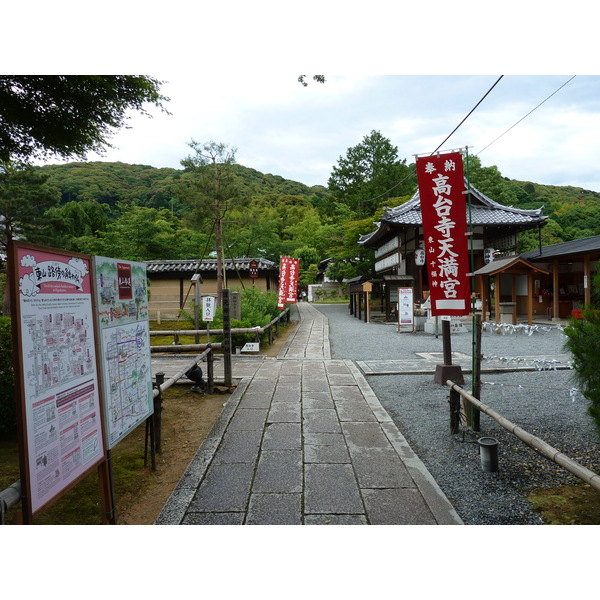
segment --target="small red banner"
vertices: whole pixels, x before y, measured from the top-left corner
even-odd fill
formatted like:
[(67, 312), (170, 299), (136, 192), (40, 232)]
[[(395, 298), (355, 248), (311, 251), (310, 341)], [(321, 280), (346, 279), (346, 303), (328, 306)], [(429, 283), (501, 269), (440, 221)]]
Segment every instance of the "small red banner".
[(469, 265), (467, 232), (466, 201), (462, 157), (459, 151), (435, 156), (417, 158), (416, 164), (424, 237), (430, 292), (431, 312), (432, 316), (465, 316), (471, 313), (470, 298)]
[(132, 288), (131, 265), (127, 263), (117, 263), (118, 287), (118, 293), (119, 299), (130, 299), (133, 297)]
[(257, 261), (253, 259), (253, 260), (250, 261), (249, 268), (249, 273), (250, 277), (254, 279), (258, 277), (258, 261)]
[(280, 269), (278, 295), (278, 308), (283, 309), (286, 303), (293, 303), (297, 302), (298, 279), (299, 269), (299, 259), (295, 259), (288, 257), (281, 257), (280, 264)]

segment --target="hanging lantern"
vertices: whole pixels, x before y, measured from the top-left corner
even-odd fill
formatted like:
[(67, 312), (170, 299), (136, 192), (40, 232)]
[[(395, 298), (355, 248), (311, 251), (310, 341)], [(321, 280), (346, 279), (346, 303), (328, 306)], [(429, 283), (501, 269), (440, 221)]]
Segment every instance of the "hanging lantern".
[(485, 248), (484, 251), (484, 260), (485, 264), (489, 264), (489, 263), (493, 262), (494, 258), (495, 250), (494, 248)]
[(425, 250), (423, 249), (417, 249), (415, 252), (415, 264), (418, 266), (423, 266), (425, 263)]

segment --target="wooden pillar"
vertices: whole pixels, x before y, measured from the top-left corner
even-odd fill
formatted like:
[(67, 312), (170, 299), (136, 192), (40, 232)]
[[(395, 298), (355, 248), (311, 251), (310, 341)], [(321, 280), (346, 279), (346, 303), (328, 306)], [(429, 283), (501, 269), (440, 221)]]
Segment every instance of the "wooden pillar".
[(370, 319), (369, 294), (369, 292), (365, 292), (365, 322), (368, 323)]
[(511, 295), (511, 300), (514, 304), (512, 315), (512, 324), (515, 325), (517, 324), (517, 304), (516, 284), (517, 278), (516, 274), (512, 274), (511, 281), (512, 286)]
[(489, 276), (486, 275), (479, 278), (481, 283), (480, 292), (482, 304), (482, 320), (486, 322), (487, 316), (487, 312), (489, 303), (488, 292), (487, 294), (488, 286)]
[(527, 299), (528, 321), (528, 325), (531, 326), (533, 321), (533, 292), (534, 294), (533, 285), (533, 274), (528, 272), (527, 279), (528, 283), (527, 288), (528, 293), (527, 294)]
[(590, 256), (585, 254), (584, 259), (584, 302), (587, 306), (591, 303), (591, 277)]
[(559, 266), (558, 259), (554, 259), (553, 264), (553, 310), (552, 314), (553, 320), (559, 320)]
[(495, 316), (494, 316), (496, 323), (500, 322), (500, 275), (498, 272), (495, 276)]

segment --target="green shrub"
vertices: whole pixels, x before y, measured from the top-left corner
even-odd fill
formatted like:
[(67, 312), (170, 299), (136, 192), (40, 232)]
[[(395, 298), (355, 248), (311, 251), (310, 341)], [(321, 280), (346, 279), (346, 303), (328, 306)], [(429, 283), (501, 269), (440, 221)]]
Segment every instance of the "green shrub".
[(15, 387), (13, 361), (13, 346), (11, 320), (10, 317), (0, 316), (0, 434), (13, 434), (16, 430), (16, 420)]
[[(241, 292), (241, 320), (231, 319), (231, 329), (244, 328), (263, 327), (267, 325), (281, 312), (277, 307), (278, 294), (270, 291), (263, 292), (253, 287), (249, 287), (242, 290), (232, 290)], [(255, 334), (233, 334), (232, 339), (232, 347), (243, 346), (246, 342), (255, 342)], [(223, 329), (223, 311), (220, 305), (215, 312), (214, 319), (210, 324), (210, 330)], [(181, 319), (193, 323), (193, 314), (181, 310), (180, 315)], [(199, 329), (207, 329), (207, 322), (200, 320)], [(221, 337), (211, 335), (211, 341)], [(267, 334), (261, 335), (261, 341), (265, 340)]]
[(574, 373), (573, 378), (578, 385), (583, 395), (589, 402), (588, 410), (594, 421), (600, 434), (600, 312), (592, 307), (586, 307), (582, 313), (582, 319), (571, 319), (568, 326), (564, 329), (567, 339), (565, 346), (571, 353), (573, 357), (573, 367)]

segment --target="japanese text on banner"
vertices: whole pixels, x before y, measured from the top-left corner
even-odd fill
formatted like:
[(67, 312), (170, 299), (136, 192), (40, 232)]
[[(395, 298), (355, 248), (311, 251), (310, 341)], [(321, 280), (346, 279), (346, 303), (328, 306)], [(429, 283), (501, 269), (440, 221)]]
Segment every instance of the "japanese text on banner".
[(417, 158), (417, 171), (429, 283), (432, 315), (463, 316), (470, 313), (470, 284), (468, 276), (468, 252), (466, 204), (462, 157), (459, 151), (442, 155)]
[(283, 309), (286, 303), (295, 303), (297, 300), (297, 294), (299, 267), (299, 259), (295, 259), (288, 257), (281, 257), (280, 264), (280, 270), (278, 294), (278, 308)]

